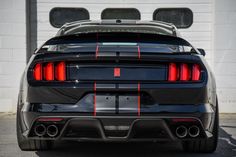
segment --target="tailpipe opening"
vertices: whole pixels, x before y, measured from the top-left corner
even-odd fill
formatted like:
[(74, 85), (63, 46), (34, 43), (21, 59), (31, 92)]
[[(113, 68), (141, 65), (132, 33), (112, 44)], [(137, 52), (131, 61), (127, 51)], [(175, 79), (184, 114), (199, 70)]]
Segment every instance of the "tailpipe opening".
[(176, 129), (176, 133), (177, 137), (182, 138), (186, 137), (188, 132), (186, 127), (182, 125), (182, 126), (177, 127)]
[(46, 132), (46, 127), (42, 124), (38, 125), (36, 125), (34, 129), (34, 133), (38, 136), (44, 136)]
[(55, 125), (49, 125), (47, 128), (47, 135), (51, 137), (53, 137), (57, 136), (58, 132), (58, 127)]
[(198, 128), (195, 124), (194, 126), (191, 126), (188, 131), (189, 132), (189, 136), (192, 137), (197, 137), (199, 135), (200, 131), (199, 126)]

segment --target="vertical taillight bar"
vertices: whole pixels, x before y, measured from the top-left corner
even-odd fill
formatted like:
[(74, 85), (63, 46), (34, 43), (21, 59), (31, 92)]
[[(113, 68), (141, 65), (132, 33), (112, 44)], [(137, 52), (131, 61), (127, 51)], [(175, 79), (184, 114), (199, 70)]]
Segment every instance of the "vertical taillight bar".
[(66, 79), (66, 66), (65, 62), (60, 62), (56, 65), (55, 70), (55, 76), (56, 80), (61, 81), (65, 81)]
[(34, 79), (38, 81), (42, 80), (42, 64), (41, 63), (37, 63), (34, 68), (33, 71), (33, 75)]
[(169, 66), (168, 77), (168, 81), (177, 81), (178, 77), (178, 69), (176, 63), (170, 63)]
[(38, 63), (34, 66), (33, 71), (33, 76), (34, 80), (39, 81), (45, 80), (46, 81), (66, 81), (66, 63), (62, 61), (60, 62), (56, 62)]
[(46, 64), (44, 67), (44, 79), (47, 81), (53, 81), (54, 79), (54, 64), (51, 62), (47, 63)]
[(199, 81), (200, 79), (201, 70), (199, 65), (198, 64), (194, 64), (192, 68), (192, 80), (195, 81)]
[(195, 64), (179, 63), (171, 63), (169, 64), (168, 73), (168, 81), (172, 82), (175, 81), (199, 81), (201, 78), (201, 68), (199, 64)]
[(180, 80), (183, 81), (188, 81), (190, 78), (190, 70), (188, 64), (184, 63), (183, 62), (180, 66)]

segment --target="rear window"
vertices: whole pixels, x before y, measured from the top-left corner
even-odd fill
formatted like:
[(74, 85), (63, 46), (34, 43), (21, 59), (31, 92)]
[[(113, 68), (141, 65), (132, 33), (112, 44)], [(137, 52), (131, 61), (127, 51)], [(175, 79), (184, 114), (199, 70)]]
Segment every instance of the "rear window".
[(99, 52), (103, 51), (108, 53), (111, 52), (124, 52), (131, 53), (135, 52), (136, 53), (139, 48), (142, 53), (175, 53), (190, 52), (193, 48), (188, 42), (180, 38), (169, 36), (150, 34), (125, 33), (99, 33), (101, 34), (94, 33), (89, 34), (83, 34), (70, 36), (58, 37), (54, 38), (50, 40), (41, 48), (41, 52), (52, 53), (78, 53), (95, 52), (97, 48), (99, 48)]

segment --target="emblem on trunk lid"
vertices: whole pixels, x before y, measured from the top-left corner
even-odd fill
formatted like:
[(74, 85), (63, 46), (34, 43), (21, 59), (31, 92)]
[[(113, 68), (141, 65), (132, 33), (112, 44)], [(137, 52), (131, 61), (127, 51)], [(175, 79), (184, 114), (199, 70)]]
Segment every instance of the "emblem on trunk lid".
[(114, 77), (120, 77), (120, 68), (114, 68)]

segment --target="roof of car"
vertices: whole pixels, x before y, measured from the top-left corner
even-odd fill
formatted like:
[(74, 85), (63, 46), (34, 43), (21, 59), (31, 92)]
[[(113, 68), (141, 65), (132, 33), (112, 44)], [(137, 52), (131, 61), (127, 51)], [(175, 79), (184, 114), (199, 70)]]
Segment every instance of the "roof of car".
[(68, 35), (84, 33), (93, 33), (98, 32), (96, 33), (109, 32), (126, 32), (143, 33), (147, 33), (160, 34), (174, 36), (179, 36), (179, 34), (175, 26), (172, 24), (159, 21), (151, 21), (131, 20), (123, 20), (115, 19), (113, 20), (98, 20), (90, 21), (92, 20), (80, 21), (76, 21), (69, 23), (64, 24), (58, 32), (56, 36)]

